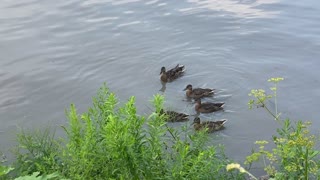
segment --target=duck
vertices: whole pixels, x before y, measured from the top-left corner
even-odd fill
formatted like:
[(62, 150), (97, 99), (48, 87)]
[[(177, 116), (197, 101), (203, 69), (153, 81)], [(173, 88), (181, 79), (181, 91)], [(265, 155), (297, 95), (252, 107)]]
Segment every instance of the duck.
[(161, 116), (163, 113), (166, 117), (167, 115), (166, 120), (166, 121), (171, 122), (181, 122), (189, 120), (189, 118), (188, 120), (189, 115), (184, 113), (180, 113), (175, 111), (164, 111), (162, 108), (160, 111)]
[(196, 99), (196, 103), (195, 108), (196, 112), (201, 113), (209, 113), (221, 110), (223, 110), (224, 103), (223, 102), (213, 103), (209, 102), (201, 103), (201, 99), (199, 98), (200, 99)]
[(191, 84), (188, 84), (184, 90), (185, 92), (186, 90), (186, 96), (189, 98), (193, 98), (197, 99), (205, 97), (212, 96), (214, 94), (214, 90), (216, 89), (206, 88), (193, 88)]
[(164, 67), (161, 68), (160, 77), (160, 79), (161, 81), (167, 83), (165, 82), (170, 82), (174, 80), (183, 75), (183, 74), (185, 70), (185, 66), (183, 65), (181, 65), (177, 64), (177, 66), (167, 71), (166, 72), (166, 68)]
[(206, 131), (210, 133), (216, 131), (217, 131), (223, 128), (224, 125), (227, 121), (227, 119), (223, 119), (216, 121), (206, 121), (201, 123), (199, 117), (197, 117), (194, 119), (193, 126), (196, 131), (197, 131), (205, 129), (208, 130)]

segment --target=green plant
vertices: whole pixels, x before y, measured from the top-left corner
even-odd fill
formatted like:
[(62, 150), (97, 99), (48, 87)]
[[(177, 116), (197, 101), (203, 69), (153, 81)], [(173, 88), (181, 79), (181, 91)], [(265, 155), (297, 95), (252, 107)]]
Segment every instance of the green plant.
[(5, 178), (9, 172), (13, 170), (13, 168), (6, 166), (0, 165), (0, 179)]
[[(250, 110), (251, 109), (253, 108), (253, 105), (255, 105), (258, 107), (263, 107), (274, 119), (280, 123), (281, 123), (280, 118), (281, 113), (278, 113), (277, 96), (277, 86), (279, 82), (284, 80), (284, 78), (278, 77), (276, 78), (272, 78), (268, 79), (268, 82), (272, 82), (273, 84), (273, 86), (269, 88), (274, 93), (272, 94), (266, 94), (265, 90), (261, 89), (252, 89), (250, 93), (249, 94), (250, 97), (254, 97), (254, 99), (249, 100), (248, 105)], [(275, 106), (274, 113), (267, 105), (267, 100), (273, 99), (271, 98), (274, 98), (274, 102)]]
[(226, 167), (226, 170), (229, 171), (231, 171), (235, 169), (238, 169), (240, 173), (242, 173), (247, 174), (250, 178), (254, 180), (258, 180), (257, 178), (248, 171), (243, 168), (240, 164), (234, 163), (230, 163), (232, 164), (228, 164)]
[(22, 129), (17, 135), (18, 147), (13, 151), (16, 157), (16, 161), (14, 164), (14, 173), (21, 175), (27, 175), (34, 172), (38, 171), (45, 174), (49, 174), (53, 172), (57, 171), (61, 168), (59, 161), (59, 146), (60, 146), (58, 141), (54, 139), (54, 135), (49, 128), (42, 130), (26, 131)]
[(68, 135), (69, 139), (65, 153), (68, 172), (64, 175), (77, 179), (93, 179), (107, 177), (114, 179), (179, 179), (183, 178), (198, 179), (219, 179), (226, 176), (237, 177), (237, 174), (227, 174), (223, 167), (229, 162), (223, 154), (222, 149), (204, 146), (207, 136), (204, 132), (185, 136), (184, 141), (180, 137), (181, 132), (168, 127), (165, 121), (167, 117), (160, 112), (163, 107), (164, 100), (163, 96), (155, 95), (152, 102), (156, 110), (148, 118), (142, 117), (137, 115), (133, 97), (122, 107), (116, 109), (117, 101), (114, 94), (109, 92), (105, 85), (99, 92), (97, 98), (95, 98), (93, 108), (90, 108), (88, 113), (78, 116), (74, 106), (72, 105), (68, 114), (70, 124), (70, 128), (65, 128)]
[(51, 179), (58, 180), (65, 180), (67, 179), (62, 179), (58, 173), (57, 172), (47, 175), (40, 175), (40, 172), (35, 172), (31, 174), (32, 175), (21, 176), (17, 178), (14, 179), (17, 180), (53, 180)]
[[(272, 78), (267, 81), (274, 83), (274, 87), (269, 88), (273, 91), (273, 95), (267, 95), (264, 90), (259, 89), (254, 90), (253, 89), (249, 95), (255, 98), (249, 101), (249, 108), (251, 108), (255, 105), (262, 107), (282, 126), (277, 129), (277, 135), (273, 135), (273, 142), (275, 146), (271, 151), (265, 150), (265, 145), (267, 145), (269, 141), (257, 141), (256, 143), (259, 147), (258, 151), (254, 152), (246, 158), (245, 164), (251, 165), (251, 163), (258, 161), (262, 158), (265, 171), (272, 177), (276, 179), (308, 179), (319, 178), (319, 151), (315, 149), (316, 139), (314, 135), (310, 135), (308, 127), (311, 123), (307, 122), (297, 121), (296, 123), (292, 123), (289, 119), (281, 120), (277, 107), (277, 84), (284, 78)], [(275, 109), (274, 113), (267, 105), (266, 100), (274, 97)]]
[(3, 165), (4, 162), (6, 162), (6, 158), (2, 152), (0, 150), (0, 155), (2, 159), (0, 161), (0, 180), (3, 179), (8, 179), (8, 175), (13, 169), (12, 167)]
[(180, 130), (172, 128), (165, 121), (167, 117), (160, 112), (163, 107), (164, 97), (160, 95), (155, 95), (152, 102), (155, 110), (148, 117), (138, 116), (135, 104), (135, 98), (131, 97), (124, 105), (120, 106), (114, 93), (110, 92), (108, 88), (104, 84), (99, 90), (96, 97), (93, 98), (93, 105), (86, 113), (78, 114), (75, 105), (72, 104), (66, 114), (69, 121), (69, 125), (63, 127), (67, 135), (66, 139), (59, 143), (45, 131), (41, 133), (31, 134), (24, 132), (19, 135), (19, 151), (17, 151), (17, 162), (15, 166), (17, 175), (26, 175), (38, 177), (58, 173), (60, 178), (81, 179), (222, 179), (226, 178), (231, 179), (241, 179), (244, 177), (238, 173), (228, 173), (224, 167), (231, 162), (224, 154), (224, 150), (222, 146), (211, 146), (207, 144), (208, 135), (204, 131), (199, 133), (190, 132), (189, 127), (184, 127)]

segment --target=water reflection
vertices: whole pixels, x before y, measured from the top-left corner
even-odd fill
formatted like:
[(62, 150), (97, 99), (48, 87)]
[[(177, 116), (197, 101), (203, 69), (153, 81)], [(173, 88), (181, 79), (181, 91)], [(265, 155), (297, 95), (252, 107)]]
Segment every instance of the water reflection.
[(224, 1), (218, 0), (188, 0), (189, 3), (193, 3), (197, 5), (196, 9), (195, 7), (190, 8), (180, 9), (181, 12), (189, 13), (194, 11), (198, 11), (201, 9), (209, 9), (221, 12), (222, 11), (228, 12), (235, 16), (243, 18), (269, 18), (274, 16), (278, 14), (280, 12), (274, 11), (270, 11), (272, 10), (266, 11), (265, 9), (259, 8), (259, 6), (277, 3), (280, 0), (263, 0), (249, 1), (243, 0), (245, 1), (223, 0)]
[(166, 83), (160, 80), (160, 81), (162, 85), (161, 89), (158, 91), (165, 92), (166, 88)]
[(96, 5), (110, 3), (113, 5), (121, 5), (129, 3), (138, 2), (142, 0), (87, 0), (89, 1), (85, 1), (81, 4), (84, 6), (92, 5)]

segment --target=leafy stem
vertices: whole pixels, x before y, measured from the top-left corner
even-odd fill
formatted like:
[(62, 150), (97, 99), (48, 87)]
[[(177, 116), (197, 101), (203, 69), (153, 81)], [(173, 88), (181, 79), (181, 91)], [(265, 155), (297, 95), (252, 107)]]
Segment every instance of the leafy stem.
[(258, 97), (256, 97), (260, 103), (261, 103), (263, 108), (266, 109), (269, 114), (274, 117), (275, 120), (279, 121), (279, 117), (275, 115), (273, 115), (275, 114), (271, 112), (271, 111), (266, 105), (263, 100)]

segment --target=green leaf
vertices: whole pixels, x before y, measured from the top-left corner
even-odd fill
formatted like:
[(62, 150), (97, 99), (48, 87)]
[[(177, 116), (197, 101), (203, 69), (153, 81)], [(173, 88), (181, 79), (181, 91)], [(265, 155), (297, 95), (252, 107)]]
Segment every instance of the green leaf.
[(6, 175), (7, 174), (15, 168), (13, 168), (9, 167), (0, 165), (0, 176)]
[(57, 179), (57, 178), (62, 179), (60, 178), (59, 178), (59, 174), (57, 172), (47, 175), (43, 175), (39, 176), (40, 172), (34, 172), (32, 175), (22, 176), (14, 179), (17, 180), (44, 180)]

